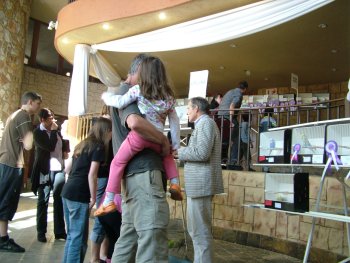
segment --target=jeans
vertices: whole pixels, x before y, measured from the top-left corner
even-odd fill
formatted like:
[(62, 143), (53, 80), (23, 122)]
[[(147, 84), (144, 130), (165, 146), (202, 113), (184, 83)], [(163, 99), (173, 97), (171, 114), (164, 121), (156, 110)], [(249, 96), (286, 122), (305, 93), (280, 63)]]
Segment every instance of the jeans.
[(49, 199), (50, 195), (50, 191), (53, 190), (53, 196), (54, 202), (53, 201), (54, 224), (54, 235), (66, 234), (65, 227), (64, 217), (63, 210), (62, 199), (60, 195), (65, 181), (64, 173), (60, 172), (52, 171), (50, 173), (50, 182), (46, 184), (40, 185), (38, 188), (37, 215), (37, 233), (43, 235), (47, 232), (47, 220)]
[(89, 205), (88, 203), (83, 203), (69, 200), (65, 198), (62, 198), (63, 202), (64, 213), (67, 227), (67, 238), (64, 251), (64, 256), (61, 263), (83, 263), (87, 248), (88, 227)]
[[(94, 217), (94, 223), (92, 231), (91, 230), (90, 240), (98, 244), (101, 244), (105, 236), (105, 232), (103, 227), (98, 217)], [(96, 203), (96, 207), (98, 208), (102, 200), (102, 197), (105, 192), (105, 191), (107, 184), (108, 178), (97, 178), (97, 184)]]

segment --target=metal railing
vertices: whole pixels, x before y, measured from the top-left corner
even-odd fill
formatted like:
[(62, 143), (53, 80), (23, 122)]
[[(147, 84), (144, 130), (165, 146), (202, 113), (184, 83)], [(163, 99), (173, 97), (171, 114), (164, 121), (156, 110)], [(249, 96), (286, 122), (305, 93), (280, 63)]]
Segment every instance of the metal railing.
[[(318, 121), (343, 118), (344, 116), (344, 98), (316, 103), (269, 107), (260, 107), (242, 108), (235, 110), (235, 115), (223, 115), (219, 112), (228, 112), (228, 110), (212, 110), (211, 113), (218, 126), (221, 133), (222, 153), (222, 159), (224, 164), (229, 164), (233, 165), (233, 169), (241, 169), (244, 158), (246, 168), (249, 169), (250, 155), (252, 162), (256, 162), (258, 153), (259, 141), (259, 136), (261, 128), (260, 124), (262, 117), (267, 109), (274, 111), (267, 116), (276, 119), (277, 127), (280, 127)], [(242, 143), (241, 138), (242, 123), (243, 115), (247, 116), (248, 127), (249, 133), (247, 146), (247, 152), (246, 156), (242, 156), (241, 152), (242, 148), (241, 147)], [(237, 152), (237, 160), (231, 160), (232, 153)], [(236, 149), (233, 149), (234, 140), (238, 141)], [(238, 124), (238, 127), (234, 128), (234, 123)], [(270, 128), (270, 122), (266, 125)]]
[(77, 124), (76, 135), (77, 141), (80, 141), (86, 138), (88, 134), (93, 123), (93, 119), (101, 115), (98, 113), (91, 113), (85, 115), (79, 116)]
[[(220, 115), (221, 111), (226, 112), (229, 110), (212, 110), (211, 113), (219, 128), (221, 134), (222, 154), (223, 164), (230, 163), (233, 139), (237, 139), (237, 159), (236, 163), (238, 167), (245, 163), (246, 168), (249, 169), (249, 159), (252, 163), (257, 161), (259, 142), (259, 136), (261, 129), (260, 123), (266, 109), (273, 109), (273, 113), (269, 113), (269, 116), (276, 119), (277, 127), (280, 127), (318, 121), (343, 118), (344, 116), (344, 99), (336, 99), (319, 103), (292, 105), (287, 106), (265, 107), (261, 107), (243, 108), (235, 110), (235, 115)], [(93, 118), (102, 115), (99, 113), (91, 113), (79, 117), (77, 124), (76, 135), (77, 141), (83, 140), (87, 135), (92, 125)], [(249, 133), (247, 146), (247, 153), (245, 156), (241, 154), (241, 128), (243, 114), (247, 116)], [(236, 119), (238, 126), (238, 132), (234, 134), (233, 119)]]

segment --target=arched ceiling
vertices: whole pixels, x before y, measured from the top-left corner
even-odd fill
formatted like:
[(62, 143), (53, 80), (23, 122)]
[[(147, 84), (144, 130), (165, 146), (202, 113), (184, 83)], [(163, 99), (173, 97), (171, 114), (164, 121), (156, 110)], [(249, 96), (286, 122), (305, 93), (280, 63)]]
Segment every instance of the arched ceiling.
[[(219, 92), (223, 93), (236, 85), (239, 81), (246, 79), (249, 83), (251, 93), (256, 93), (259, 88), (282, 87), (290, 87), (290, 74), (295, 72), (299, 77), (299, 85), (330, 83), (345, 81), (350, 77), (350, 55), (349, 50), (350, 44), (350, 0), (337, 0), (308, 14), (278, 26), (247, 36), (213, 45), (174, 51), (151, 53), (161, 58), (165, 62), (177, 96), (186, 97), (188, 93), (189, 77), (191, 71), (209, 69), (208, 96)], [(76, 43), (94, 44), (121, 38), (178, 23), (259, 1), (197, 0), (145, 0), (141, 1), (115, 0), (80, 0), (67, 5), (60, 0), (33, 0), (32, 17), (42, 21), (46, 19), (54, 20), (58, 17), (59, 24), (55, 37), (55, 45), (58, 52), (67, 60), (72, 63), (74, 54), (74, 47)], [(126, 76), (130, 61), (137, 53), (101, 52), (122, 77)], [(160, 21), (158, 15), (160, 11), (165, 11), (168, 19)], [(103, 22), (109, 22), (110, 30), (102, 30)], [(55, 14), (53, 9), (60, 7), (60, 12)], [(47, 12), (42, 9), (37, 12), (38, 8), (48, 7)], [(328, 25), (323, 29), (319, 27), (321, 23)], [(40, 18), (40, 13), (45, 13), (45, 17)], [(248, 69), (251, 73), (248, 77), (246, 73)]]

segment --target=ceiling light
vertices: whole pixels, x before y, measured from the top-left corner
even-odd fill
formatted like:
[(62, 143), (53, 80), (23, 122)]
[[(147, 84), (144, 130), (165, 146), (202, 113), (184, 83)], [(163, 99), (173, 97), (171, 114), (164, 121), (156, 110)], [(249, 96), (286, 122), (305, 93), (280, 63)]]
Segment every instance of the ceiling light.
[(66, 37), (62, 39), (62, 43), (64, 44), (68, 44), (69, 42), (68, 37), (67, 39)]
[(246, 75), (246, 76), (250, 76), (251, 74), (250, 70), (244, 70)]
[(230, 44), (231, 49), (232, 48), (236, 48), (237, 46), (238, 45), (231, 43), (233, 44)]
[(161, 14), (160, 12), (158, 16), (160, 20), (165, 20), (167, 16), (166, 15), (164, 12), (161, 12)]
[(224, 70), (225, 68), (225, 67), (221, 65), (222, 66), (219, 66), (220, 71), (221, 70)]
[(70, 77), (71, 75), (70, 71), (69, 73), (68, 71), (66, 74), (67, 77)]
[(270, 79), (266, 77), (265, 76), (264, 80), (267, 81)]
[(336, 72), (338, 70), (336, 68), (332, 68), (331, 70), (332, 72)]
[(110, 25), (108, 23), (104, 23), (102, 26), (103, 29), (106, 30), (110, 29)]
[(328, 27), (328, 25), (324, 23), (320, 23), (318, 26), (319, 28), (324, 29)]
[(334, 49), (332, 49), (331, 52), (332, 53), (334, 54), (338, 52), (338, 50)]

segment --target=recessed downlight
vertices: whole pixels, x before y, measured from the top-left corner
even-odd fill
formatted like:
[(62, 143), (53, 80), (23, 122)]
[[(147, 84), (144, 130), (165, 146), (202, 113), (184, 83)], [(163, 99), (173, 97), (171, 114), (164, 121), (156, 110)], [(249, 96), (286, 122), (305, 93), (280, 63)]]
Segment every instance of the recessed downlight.
[(338, 52), (338, 50), (336, 49), (332, 49), (331, 52), (332, 53), (334, 54)]
[(102, 28), (105, 30), (109, 30), (110, 28), (110, 24), (108, 23), (103, 23)]
[(64, 44), (68, 44), (70, 42), (68, 38), (66, 37), (62, 39), (62, 43)]
[(319, 28), (324, 29), (328, 27), (328, 25), (324, 23), (320, 23), (318, 26)]
[(160, 12), (158, 16), (160, 20), (165, 20), (167, 17), (165, 13), (163, 12), (161, 12), (161, 14)]

